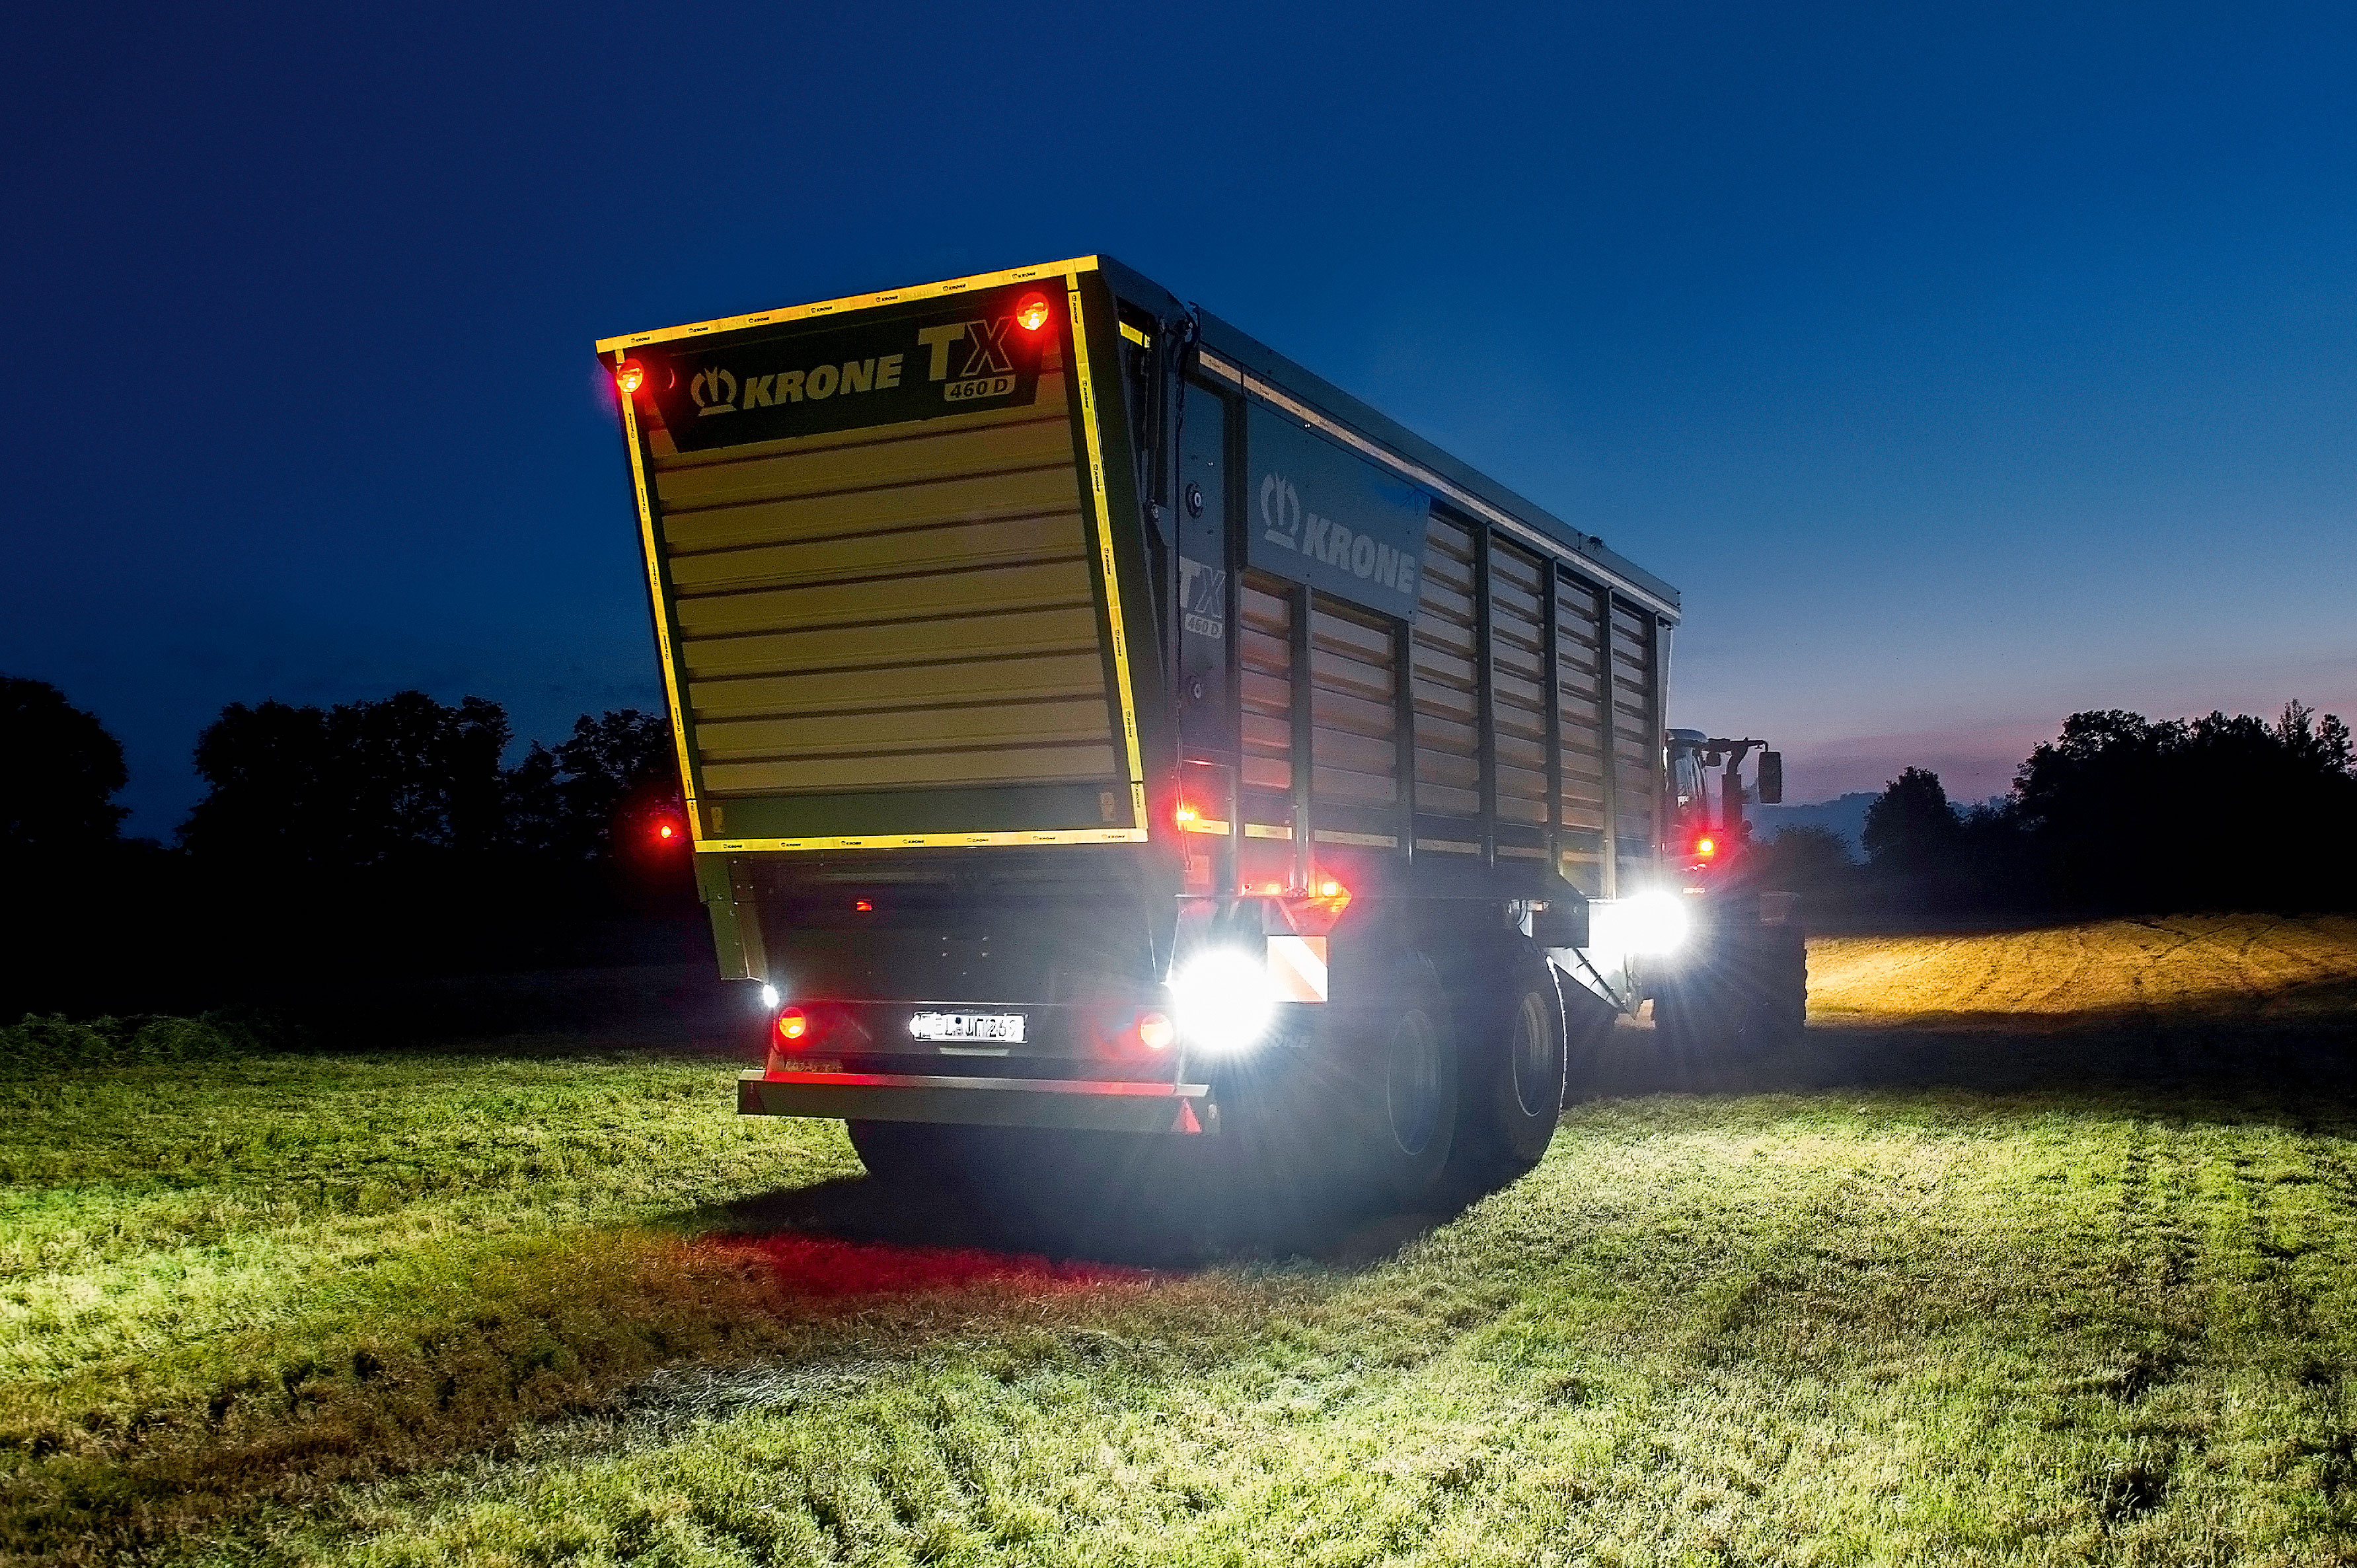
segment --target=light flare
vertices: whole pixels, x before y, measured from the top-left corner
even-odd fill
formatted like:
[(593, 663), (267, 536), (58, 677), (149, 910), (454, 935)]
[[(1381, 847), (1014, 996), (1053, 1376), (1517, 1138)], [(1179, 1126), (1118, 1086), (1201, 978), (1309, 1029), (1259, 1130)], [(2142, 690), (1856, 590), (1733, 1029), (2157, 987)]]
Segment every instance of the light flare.
[(1191, 1045), (1214, 1053), (1242, 1051), (1262, 1039), (1274, 1019), (1275, 1000), (1264, 961), (1238, 948), (1220, 947), (1198, 952), (1174, 972), (1169, 983), (1179, 1031)]

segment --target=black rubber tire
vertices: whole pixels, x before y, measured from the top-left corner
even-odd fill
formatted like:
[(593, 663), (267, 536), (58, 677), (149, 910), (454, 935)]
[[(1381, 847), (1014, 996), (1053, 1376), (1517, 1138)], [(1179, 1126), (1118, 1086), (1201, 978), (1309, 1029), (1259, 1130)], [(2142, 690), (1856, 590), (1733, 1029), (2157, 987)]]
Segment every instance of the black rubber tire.
[(1731, 1006), (1733, 1015), (1727, 1038), (1728, 1052), (1736, 1060), (1753, 1061), (1798, 1042), (1805, 1015), (1805, 935), (1796, 923), (1749, 927), (1745, 930)]
[(1459, 1110), (1460, 1164), (1512, 1176), (1536, 1165), (1552, 1141), (1564, 1101), (1567, 1052), (1564, 1001), (1552, 967), (1535, 950), (1515, 955), (1503, 968), (1474, 981), (1477, 989), (1460, 1010), (1471, 1020), (1461, 1053), (1465, 1079)]
[(1437, 1187), (1455, 1150), (1461, 1082), (1458, 1050), (1449, 1015), (1437, 987), (1418, 983), (1393, 1004), (1350, 1017), (1339, 1014), (1333, 1023), (1355, 1036), (1337, 1043), (1348, 1053), (1340, 1079), (1345, 1090), (1334, 1129), (1338, 1165), (1359, 1192), (1393, 1206), (1412, 1208)]
[(1755, 1005), (1753, 1028), (1757, 1031), (1761, 1049), (1776, 1048), (1798, 1043), (1805, 1030), (1807, 984), (1807, 958), (1804, 929), (1796, 920), (1762, 928), (1761, 989)]
[(1768, 926), (1736, 927), (1723, 930), (1702, 971), (1666, 982), (1656, 993), (1652, 1005), (1655, 1026), (1668, 1049), (1696, 1062), (1750, 1061), (1799, 1042), (1805, 1024), (1806, 976), (1805, 932), (1797, 922)]

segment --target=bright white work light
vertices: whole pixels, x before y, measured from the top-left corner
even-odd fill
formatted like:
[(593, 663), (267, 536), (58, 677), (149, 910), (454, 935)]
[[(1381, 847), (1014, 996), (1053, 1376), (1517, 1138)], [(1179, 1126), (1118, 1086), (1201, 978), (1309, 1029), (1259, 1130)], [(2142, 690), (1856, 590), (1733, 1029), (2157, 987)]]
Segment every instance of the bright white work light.
[(780, 994), (774, 983), (765, 983), (760, 987), (759, 994), (764, 1010), (774, 1012), (780, 1003)]
[(1174, 972), (1169, 984), (1180, 1032), (1189, 1043), (1210, 1052), (1233, 1052), (1251, 1047), (1266, 1032), (1274, 1016), (1275, 998), (1264, 961), (1236, 948), (1213, 948), (1194, 955)]
[(1620, 934), (1630, 951), (1641, 954), (1664, 955), (1678, 949), (1691, 933), (1692, 917), (1681, 897), (1666, 891), (1655, 890), (1639, 894), (1622, 902), (1620, 913)]

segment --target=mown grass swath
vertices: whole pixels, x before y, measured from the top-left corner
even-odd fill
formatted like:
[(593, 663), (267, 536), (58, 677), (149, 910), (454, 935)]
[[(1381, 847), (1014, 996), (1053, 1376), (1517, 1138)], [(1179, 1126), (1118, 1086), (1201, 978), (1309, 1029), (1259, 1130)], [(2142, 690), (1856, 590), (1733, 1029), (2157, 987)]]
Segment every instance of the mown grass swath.
[[(734, 1120), (722, 1062), (619, 1055), (253, 1056), (14, 1075), (0, 1084), (0, 1547), (24, 1556), (307, 1561), (2343, 1561), (2357, 1550), (2349, 1376), (2357, 1360), (2357, 1130), (2348, 1097), (2253, 1090), (2228, 1069), (2248, 1035), (2181, 1004), (2170, 1027), (2211, 1041), (2209, 1076), (2191, 1089), (1901, 1087), (1617, 1098), (1577, 1109), (1539, 1172), (1436, 1227), (1395, 1220), (1298, 1257), (1222, 1255), (1184, 1269), (1146, 1252), (1060, 1262), (956, 1243), (1006, 1235), (943, 1213), (898, 1219), (855, 1173), (838, 1131)], [(2002, 1022), (2040, 1004), (1936, 941), (1827, 950), (1828, 995), (1877, 967), (1920, 981), (1909, 1007), (1953, 1018), (1948, 1037), (2065, 1068), (2086, 1050), (2116, 1066), (2152, 1022), (2071, 1031)], [(2273, 987), (2357, 978), (2357, 943), (2333, 927), (2219, 923), (2172, 937), (2186, 961)], [(1841, 1079), (1904, 1018), (1859, 1005), (1793, 1072)], [(2029, 938), (2133, 981), (2152, 929), (2117, 926)], [(2286, 1025), (2318, 1051), (2323, 1014)]]

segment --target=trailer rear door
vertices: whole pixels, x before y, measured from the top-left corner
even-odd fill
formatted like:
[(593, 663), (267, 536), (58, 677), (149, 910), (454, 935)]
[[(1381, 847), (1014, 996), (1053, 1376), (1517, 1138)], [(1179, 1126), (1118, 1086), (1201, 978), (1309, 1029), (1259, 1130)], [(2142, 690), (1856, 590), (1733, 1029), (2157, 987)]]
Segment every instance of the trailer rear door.
[(637, 392), (625, 400), (649, 575), (701, 850), (755, 850), (1136, 840), (1146, 836), (1136, 733), (1097, 444), (1075, 288), (1052, 273), (844, 311), (830, 306), (600, 346)]

